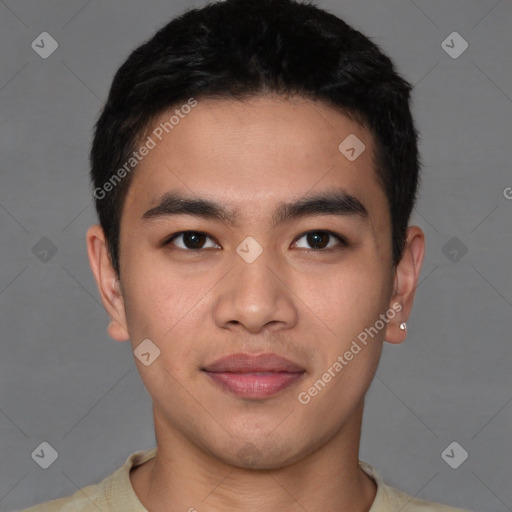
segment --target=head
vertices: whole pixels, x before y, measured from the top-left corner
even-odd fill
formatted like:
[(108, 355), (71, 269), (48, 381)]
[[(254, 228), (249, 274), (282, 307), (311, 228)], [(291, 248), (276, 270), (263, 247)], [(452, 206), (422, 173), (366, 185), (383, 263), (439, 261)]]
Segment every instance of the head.
[(152, 130), (157, 116), (186, 104), (191, 99), (219, 98), (237, 100), (273, 93), (285, 97), (296, 95), (321, 101), (368, 129), (375, 143), (375, 171), (386, 195), (390, 214), (393, 262), (399, 263), (405, 241), (405, 233), (416, 196), (420, 164), (416, 133), (409, 106), (410, 85), (398, 75), (390, 59), (369, 39), (340, 19), (314, 6), (287, 0), (230, 0), (188, 12), (164, 26), (153, 38), (135, 50), (116, 73), (107, 102), (97, 123), (91, 154), (91, 173), (97, 212), (106, 236), (114, 269), (120, 277), (119, 237), (122, 209), (136, 166), (128, 165), (126, 175), (118, 180), (115, 175), (130, 159)]
[[(115, 75), (107, 102), (96, 125), (91, 158), (95, 203), (100, 223), (88, 231), (89, 258), (111, 321), (108, 333), (119, 341), (130, 339), (134, 350), (147, 338), (161, 352), (151, 365), (138, 364), (161, 421), (220, 458), (243, 465), (236, 453), (249, 443), (266, 455), (260, 464), (267, 467), (298, 459), (332, 437), (360, 406), (379, 360), (383, 340), (398, 343), (405, 338), (398, 325), (408, 317), (423, 256), (423, 233), (408, 224), (418, 188), (419, 159), (416, 133), (409, 106), (410, 85), (399, 76), (389, 58), (370, 40), (338, 18), (311, 5), (288, 0), (227, 0), (188, 12), (170, 22), (130, 55)], [(274, 353), (288, 357), (305, 370), (301, 381), (264, 400), (242, 398), (220, 390), (205, 377), (205, 369), (217, 358), (234, 353)], [(296, 409), (290, 420), (277, 429), (283, 402)], [(217, 420), (202, 409), (222, 398)], [(347, 351), (353, 354), (340, 371), (334, 363)], [(329, 412), (329, 420), (319, 426), (313, 419)], [(290, 439), (288, 426), (296, 432)]]

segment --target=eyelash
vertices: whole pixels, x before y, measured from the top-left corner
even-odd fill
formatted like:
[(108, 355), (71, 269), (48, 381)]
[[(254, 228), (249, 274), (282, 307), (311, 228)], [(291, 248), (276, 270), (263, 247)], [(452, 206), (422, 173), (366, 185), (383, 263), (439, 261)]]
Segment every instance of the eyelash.
[[(308, 250), (306, 249), (309, 252), (331, 252), (339, 249), (339, 246), (348, 248), (349, 244), (346, 238), (329, 230), (311, 230), (301, 234), (295, 239), (294, 243), (309, 234), (317, 234), (319, 233), (326, 234), (338, 240), (339, 244), (338, 246), (325, 248), (316, 249), (312, 248)], [(204, 235), (219, 245), (214, 239), (205, 232), (190, 230), (175, 233), (166, 238), (161, 245), (166, 247), (172, 244), (173, 241), (183, 235), (190, 233), (200, 235)], [(197, 253), (204, 250), (203, 248), (195, 249), (186, 249), (175, 247), (171, 250), (181, 251), (185, 253)], [(211, 249), (210, 247), (205, 249)]]

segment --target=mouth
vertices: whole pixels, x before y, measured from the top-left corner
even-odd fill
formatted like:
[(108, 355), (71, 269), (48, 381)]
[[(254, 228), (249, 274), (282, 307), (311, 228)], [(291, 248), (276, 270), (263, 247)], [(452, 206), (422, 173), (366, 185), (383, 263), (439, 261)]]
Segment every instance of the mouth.
[(224, 357), (201, 369), (211, 380), (223, 390), (243, 398), (267, 398), (298, 382), (306, 372), (305, 369), (287, 359), (275, 354), (269, 354), (253, 355), (244, 353)]

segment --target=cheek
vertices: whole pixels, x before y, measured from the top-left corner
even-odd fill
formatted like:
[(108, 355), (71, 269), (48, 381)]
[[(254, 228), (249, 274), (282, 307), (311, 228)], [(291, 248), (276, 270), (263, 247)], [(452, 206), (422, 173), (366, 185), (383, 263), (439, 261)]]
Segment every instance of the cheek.
[(332, 339), (336, 338), (341, 341), (354, 337), (362, 330), (375, 322), (379, 315), (387, 309), (390, 291), (388, 281), (383, 270), (375, 265), (370, 265), (361, 258), (359, 262), (353, 262), (338, 266), (332, 266), (330, 271), (315, 274), (305, 273), (296, 281), (297, 294), (304, 302), (307, 308), (317, 319)]
[[(388, 305), (388, 286), (384, 273), (361, 262), (348, 265), (326, 276), (305, 277), (300, 297), (307, 297), (306, 303), (311, 327), (310, 335), (314, 343), (317, 363), (310, 384), (314, 384), (320, 378), (317, 388), (322, 389), (322, 383), (329, 382), (321, 393), (323, 397), (316, 402), (322, 414), (328, 412), (321, 409), (339, 401), (338, 393), (342, 393), (344, 406), (336, 411), (342, 415), (349, 412), (343, 407), (356, 404), (371, 382), (372, 374), (376, 369), (382, 349), (382, 341), (385, 328), (372, 338), (365, 329), (374, 325), (381, 313), (386, 312)], [(316, 387), (311, 393), (317, 392)]]
[[(382, 351), (381, 339), (385, 330), (372, 337), (365, 330), (374, 325), (381, 313), (387, 310), (388, 286), (383, 272), (369, 270), (365, 263), (353, 265), (321, 279), (316, 275), (315, 287), (308, 289), (307, 304), (315, 314), (310, 317), (316, 325), (316, 333), (314, 339), (317, 362), (312, 375), (301, 389), (300, 404), (309, 403), (306, 406), (313, 416), (326, 418), (325, 428), (334, 428), (350, 414), (360, 401), (370, 385)], [(310, 286), (313, 280), (309, 279)]]
[[(125, 276), (124, 282), (126, 319), (132, 343), (136, 344), (136, 340), (147, 338), (154, 340), (157, 345), (165, 344), (173, 349), (179, 348), (177, 344), (171, 342), (186, 325), (188, 334), (194, 336), (190, 329), (198, 326), (197, 317), (200, 312), (207, 285), (208, 275), (204, 274), (197, 275), (193, 278), (185, 276), (179, 271), (179, 267), (162, 266), (162, 260), (141, 255), (138, 259), (134, 257), (126, 259)], [(128, 264), (132, 258), (133, 264)]]

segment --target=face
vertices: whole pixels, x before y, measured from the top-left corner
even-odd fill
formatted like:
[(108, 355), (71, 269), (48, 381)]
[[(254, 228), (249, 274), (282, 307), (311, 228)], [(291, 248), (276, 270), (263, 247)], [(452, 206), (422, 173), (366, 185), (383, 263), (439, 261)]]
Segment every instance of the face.
[(153, 135), (156, 145), (138, 164), (123, 207), (120, 237), (120, 300), (103, 299), (113, 320), (110, 332), (118, 340), (131, 339), (132, 349), (144, 352), (147, 365), (135, 358), (143, 381), (153, 400), (157, 424), (227, 463), (270, 468), (297, 461), (334, 437), (357, 410), (377, 368), (384, 338), (399, 342), (398, 325), (402, 319), (397, 273), (392, 265), (391, 226), (387, 200), (375, 174), (374, 145), (368, 132), (332, 108), (310, 100), (263, 97), (245, 101), (202, 100), (161, 139)]

